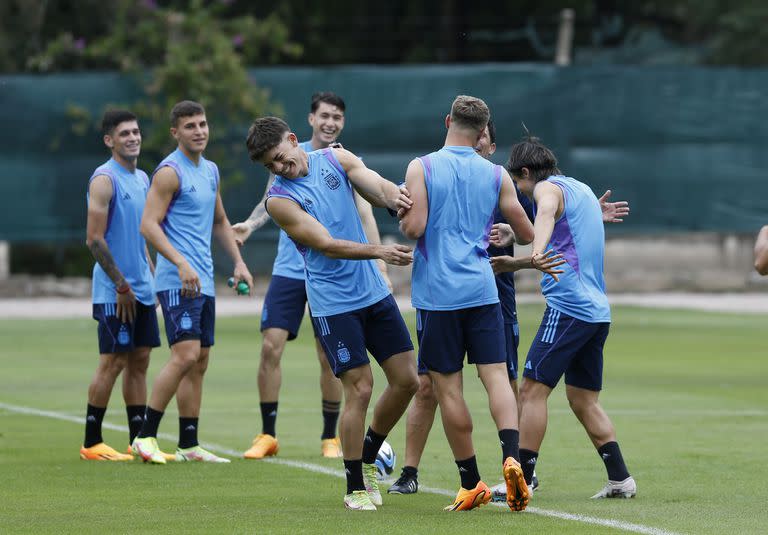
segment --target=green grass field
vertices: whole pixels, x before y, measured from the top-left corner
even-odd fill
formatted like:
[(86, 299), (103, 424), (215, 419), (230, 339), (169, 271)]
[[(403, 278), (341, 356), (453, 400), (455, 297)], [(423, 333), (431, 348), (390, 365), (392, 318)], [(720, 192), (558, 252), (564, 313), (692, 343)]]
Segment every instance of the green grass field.
[[(282, 450), (274, 463), (234, 459), (231, 465), (112, 463), (83, 462), (78, 459), (87, 389), (97, 358), (94, 320), (0, 321), (0, 338), (3, 342), (0, 393), (0, 471), (2, 477), (0, 533), (502, 533), (615, 533), (622, 530), (661, 535), (667, 533), (767, 533), (768, 381), (765, 338), (766, 317), (616, 307), (606, 353), (604, 405), (614, 421), (627, 463), (640, 488), (635, 500), (592, 501), (588, 498), (605, 483), (604, 466), (567, 406), (562, 389), (555, 391), (550, 403), (550, 423), (537, 470), (542, 483), (527, 513), (513, 514), (508, 509), (490, 506), (468, 513), (443, 513), (458, 485), (458, 476), (438, 419), (420, 467), (421, 492), (414, 496), (384, 496), (384, 506), (375, 514), (345, 512), (342, 503), (341, 463), (319, 457), (320, 413), (318, 370), (308, 323), (286, 350), (277, 432)], [(220, 318), (205, 388), (200, 439), (232, 453), (243, 451), (260, 428), (256, 376), (260, 340), (256, 318)], [(470, 368), (464, 389), (474, 416), (476, 445), (482, 478), (491, 485), (499, 480), (500, 451), (483, 390)], [(541, 306), (525, 306), (520, 309), (522, 361), (540, 319)], [(126, 426), (122, 399), (117, 388), (105, 422)], [(127, 445), (127, 431), (105, 429), (105, 441), (120, 449)], [(161, 426), (161, 433), (177, 435), (177, 412), (172, 405)], [(399, 455), (404, 451), (404, 424), (400, 422), (388, 439)], [(167, 347), (155, 351), (149, 380), (168, 358)], [(165, 438), (160, 445), (171, 452), (175, 441)], [(379, 389), (384, 380), (376, 367)], [(44, 412), (22, 412), (22, 407)]]

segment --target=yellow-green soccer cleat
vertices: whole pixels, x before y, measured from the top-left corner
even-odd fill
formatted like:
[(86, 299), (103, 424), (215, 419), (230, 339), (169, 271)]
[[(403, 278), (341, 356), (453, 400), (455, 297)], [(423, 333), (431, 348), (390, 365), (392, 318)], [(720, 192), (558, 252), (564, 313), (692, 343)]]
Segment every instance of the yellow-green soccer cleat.
[(382, 506), (382, 497), (378, 485), (376, 465), (363, 463), (362, 468), (363, 478), (366, 489), (366, 491), (370, 497), (372, 503), (376, 506)]
[[(175, 461), (175, 455), (173, 454), (166, 453), (161, 450), (162, 457), (163, 456), (166, 460), (167, 461)], [(126, 452), (127, 454), (132, 456), (132, 457), (136, 455), (133, 450), (131, 445), (130, 444), (127, 448)]]
[(102, 442), (89, 447), (90, 448), (81, 447), (80, 452), (80, 458), (84, 460), (115, 461), (133, 461), (133, 456), (120, 453), (104, 443)]
[(175, 460), (178, 462), (192, 461), (193, 462), (224, 463), (230, 463), (230, 460), (216, 455), (206, 450), (199, 445), (190, 448), (180, 449), (176, 450)]
[(146, 438), (135, 438), (132, 445), (132, 450), (136, 455), (141, 457), (144, 462), (149, 462), (155, 464), (166, 464), (166, 460), (163, 454), (160, 450), (157, 441), (156, 437), (148, 437)]
[(373, 504), (367, 491), (363, 490), (352, 491), (352, 494), (346, 494), (344, 498), (344, 504), (347, 509), (361, 511), (376, 511), (377, 507)]

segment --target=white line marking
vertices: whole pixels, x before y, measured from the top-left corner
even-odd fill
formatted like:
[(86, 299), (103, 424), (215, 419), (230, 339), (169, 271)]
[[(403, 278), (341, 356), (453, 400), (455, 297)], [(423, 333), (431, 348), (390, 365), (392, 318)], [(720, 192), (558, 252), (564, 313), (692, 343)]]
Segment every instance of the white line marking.
[[(528, 507), (525, 512), (533, 514), (606, 527), (647, 535), (680, 535), (666, 530), (618, 520), (608, 519), (545, 509), (534, 507)], [(0, 402), (0, 408), (10, 412), (50, 418), (79, 424), (83, 424), (83, 417), (78, 417), (58, 412), (43, 410)], [(341, 478), (345, 477), (344, 472), (319, 465), (286, 459), (271, 458), (261, 461), (301, 469), (312, 472)], [(243, 453), (218, 444), (201, 442), (201, 446), (214, 452), (239, 458)], [(419, 486), (422, 492), (453, 497), (454, 493), (448, 490), (423, 486)], [(127, 432), (129, 428), (125, 426), (104, 422), (102, 427), (116, 431)], [(157, 437), (169, 440), (176, 440), (177, 436), (161, 433)], [(505, 508), (506, 504), (492, 504)]]

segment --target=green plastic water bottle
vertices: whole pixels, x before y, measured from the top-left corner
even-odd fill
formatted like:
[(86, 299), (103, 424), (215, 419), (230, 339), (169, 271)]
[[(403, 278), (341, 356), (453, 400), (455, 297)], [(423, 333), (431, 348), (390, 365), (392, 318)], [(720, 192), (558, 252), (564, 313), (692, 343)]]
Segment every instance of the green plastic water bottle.
[[(237, 284), (236, 289), (237, 295), (250, 295), (250, 287), (245, 281), (241, 280)], [(230, 288), (235, 287), (235, 282), (233, 277), (230, 277), (227, 282), (227, 284)]]

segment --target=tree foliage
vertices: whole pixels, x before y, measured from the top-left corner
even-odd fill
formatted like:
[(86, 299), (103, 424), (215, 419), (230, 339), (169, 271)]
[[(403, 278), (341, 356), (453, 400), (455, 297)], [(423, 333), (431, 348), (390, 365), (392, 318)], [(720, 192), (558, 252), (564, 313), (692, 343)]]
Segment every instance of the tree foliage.
[[(113, 10), (107, 27), (90, 41), (66, 31), (50, 42), (44, 51), (30, 58), (27, 65), (28, 69), (40, 72), (79, 69), (116, 69), (134, 76), (143, 93), (139, 102), (123, 103), (141, 117), (144, 133), (144, 153), (156, 162), (175, 145), (168, 133), (168, 114), (174, 103), (186, 99), (197, 100), (205, 106), (211, 125), (211, 144), (208, 153), (214, 159), (225, 154), (224, 163), (243, 151), (242, 135), (233, 140), (232, 132), (225, 131), (225, 124), (232, 128), (246, 124), (253, 118), (275, 108), (270, 104), (267, 92), (257, 87), (248, 75), (245, 66), (294, 58), (301, 54), (302, 48), (289, 40), (286, 27), (275, 15), (259, 19), (251, 15), (227, 16), (229, 2), (205, 3), (201, 0), (191, 0), (182, 11), (171, 7), (161, 8), (154, 1), (112, 0)], [(90, 132), (87, 124), (95, 126), (97, 119), (80, 106), (72, 105), (70, 109), (74, 133)], [(155, 128), (147, 129), (147, 122)]]

